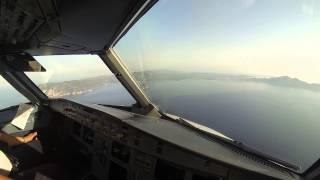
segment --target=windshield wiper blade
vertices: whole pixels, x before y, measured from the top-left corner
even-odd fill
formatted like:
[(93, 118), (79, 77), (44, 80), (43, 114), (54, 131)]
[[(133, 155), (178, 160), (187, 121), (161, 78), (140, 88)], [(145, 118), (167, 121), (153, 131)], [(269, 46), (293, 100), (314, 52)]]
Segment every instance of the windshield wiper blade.
[(106, 107), (109, 107), (113, 108), (127, 111), (131, 112), (132, 110), (133, 109), (129, 106), (122, 106), (116, 105), (102, 104), (96, 104), (98, 105)]
[(209, 136), (214, 139), (222, 141), (227, 144), (234, 146), (248, 153), (258, 157), (273, 164), (274, 164), (295, 172), (301, 169), (300, 168), (300, 167), (285, 161), (278, 159), (266, 154), (252, 148), (239, 141), (234, 140), (229, 138), (225, 138), (228, 136), (223, 137), (216, 134), (211, 133), (198, 128), (191, 124), (186, 120), (180, 117), (176, 116), (177, 118), (178, 119), (173, 119), (171, 116), (166, 113), (161, 112), (162, 115), (166, 117), (174, 120), (180, 124), (181, 124), (188, 127), (193, 129), (202, 134), (204, 134), (207, 136)]
[(248, 146), (241, 142), (237, 141), (233, 141), (233, 145), (234, 145), (251, 154), (253, 154), (267, 161), (277, 165), (296, 172), (300, 170), (300, 167), (291, 163), (285, 161), (271, 156), (269, 155), (254, 149)]

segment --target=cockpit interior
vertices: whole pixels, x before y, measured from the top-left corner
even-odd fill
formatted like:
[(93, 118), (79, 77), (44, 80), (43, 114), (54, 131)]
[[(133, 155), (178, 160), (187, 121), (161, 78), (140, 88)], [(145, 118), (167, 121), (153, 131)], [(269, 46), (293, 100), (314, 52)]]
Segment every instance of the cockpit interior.
[[(20, 146), (9, 147), (4, 143), (0, 143), (1, 150), (10, 160), (13, 168), (2, 178), (15, 179), (34, 179), (125, 180), (257, 180), (282, 179), (290, 180), (315, 179), (320, 179), (319, 162), (315, 162), (312, 166), (303, 172), (299, 171), (299, 167), (249, 148), (243, 144), (213, 130), (209, 131), (200, 125), (171, 114), (162, 112), (148, 97), (112, 47), (156, 4), (161, 2), (154, 0), (80, 0), (76, 1), (66, 0), (0, 0), (0, 76), (11, 88), (10, 92), (15, 91), (25, 97), (27, 101), (4, 108), (0, 110), (0, 122), (1, 132), (14, 136), (23, 136), (31, 132), (38, 132), (37, 138), (31, 143)], [(59, 96), (52, 98), (37, 85), (34, 80), (27, 72), (35, 74), (50, 70), (50, 67), (38, 62), (38, 57), (49, 55), (82, 55), (91, 54), (100, 59), (102, 66), (107, 68), (128, 94), (134, 98), (131, 106), (125, 106), (91, 103), (73, 100)], [(57, 68), (70, 70), (70, 75), (79, 67), (63, 66)], [(100, 79), (96, 82), (105, 80)]]

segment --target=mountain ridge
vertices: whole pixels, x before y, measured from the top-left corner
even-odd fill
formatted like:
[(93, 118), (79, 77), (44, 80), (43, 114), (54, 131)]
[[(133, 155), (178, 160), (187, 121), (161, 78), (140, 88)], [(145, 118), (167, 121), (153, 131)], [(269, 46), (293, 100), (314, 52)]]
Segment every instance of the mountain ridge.
[[(148, 83), (151, 81), (162, 81), (169, 80), (174, 81), (190, 79), (197, 80), (221, 80), (230, 81), (228, 80), (239, 81), (254, 82), (267, 84), (275, 86), (295, 88), (304, 89), (315, 91), (320, 91), (320, 84), (311, 84), (301, 80), (297, 78), (293, 78), (288, 76), (283, 76), (263, 78), (247, 75), (236, 75), (232, 74), (212, 73), (190, 72), (168, 71), (153, 71), (133, 72), (133, 76), (143, 85)], [(60, 97), (67, 96), (80, 95), (88, 93), (93, 91), (103, 86), (114, 83), (118, 83), (118, 80), (114, 76), (110, 75), (111, 76), (100, 76), (88, 78), (86, 79), (57, 82), (53, 83), (41, 84), (38, 86), (50, 97)]]

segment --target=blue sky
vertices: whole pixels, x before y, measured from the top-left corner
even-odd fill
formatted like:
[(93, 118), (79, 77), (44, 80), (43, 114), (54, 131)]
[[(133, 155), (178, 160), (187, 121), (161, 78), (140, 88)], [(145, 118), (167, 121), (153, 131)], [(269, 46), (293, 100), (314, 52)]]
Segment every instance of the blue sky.
[(320, 18), (319, 13), (320, 1), (314, 0), (203, 0), (199, 1), (193, 0), (160, 0), (127, 34), (116, 46), (116, 50), (132, 71), (140, 70), (161, 69), (214, 72), (275, 76), (286, 75), (299, 78), (312, 83), (320, 83), (320, 76), (318, 76), (320, 54), (318, 50), (320, 43)]

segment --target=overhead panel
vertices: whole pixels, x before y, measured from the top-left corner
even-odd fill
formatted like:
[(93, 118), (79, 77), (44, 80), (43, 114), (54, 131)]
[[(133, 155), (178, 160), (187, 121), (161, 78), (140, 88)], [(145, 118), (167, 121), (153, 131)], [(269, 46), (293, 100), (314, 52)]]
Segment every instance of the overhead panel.
[(146, 0), (76, 0), (78, 1), (70, 0), (0, 0), (0, 44), (1, 48), (0, 53), (4, 53), (20, 51), (26, 51), (32, 55), (70, 54), (85, 54), (102, 50), (108, 47), (122, 29), (138, 10), (142, 7)]

